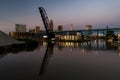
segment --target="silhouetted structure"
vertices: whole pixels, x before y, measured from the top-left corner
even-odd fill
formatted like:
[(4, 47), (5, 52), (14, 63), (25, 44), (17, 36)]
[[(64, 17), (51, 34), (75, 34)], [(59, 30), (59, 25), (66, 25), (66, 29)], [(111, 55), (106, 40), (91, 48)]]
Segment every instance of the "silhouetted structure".
[(42, 62), (39, 75), (43, 75), (46, 70), (48, 64), (51, 56), (53, 55), (53, 50), (54, 44), (53, 44), (50, 42), (48, 42), (45, 54)]
[(63, 31), (63, 25), (58, 25), (58, 31)]
[(39, 10), (44, 24), (48, 37), (48, 39), (54, 38), (55, 36), (55, 34), (54, 34), (52, 29), (50, 27), (49, 23), (50, 23), (46, 12), (44, 8), (43, 7), (39, 7)]

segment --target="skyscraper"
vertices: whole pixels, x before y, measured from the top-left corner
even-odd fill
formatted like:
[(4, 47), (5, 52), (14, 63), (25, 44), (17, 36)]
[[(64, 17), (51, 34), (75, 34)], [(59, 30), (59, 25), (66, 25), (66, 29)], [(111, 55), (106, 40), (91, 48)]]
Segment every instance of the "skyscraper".
[(53, 30), (54, 25), (52, 20), (52, 18), (49, 23), (50, 29), (52, 32)]
[(73, 24), (70, 24), (70, 31), (74, 30), (73, 29)]

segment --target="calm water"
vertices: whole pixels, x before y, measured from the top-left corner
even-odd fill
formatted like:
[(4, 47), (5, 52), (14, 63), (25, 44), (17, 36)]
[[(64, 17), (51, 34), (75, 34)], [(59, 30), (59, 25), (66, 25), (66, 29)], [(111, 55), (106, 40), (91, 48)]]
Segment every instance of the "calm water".
[(53, 43), (45, 43), (47, 42), (40, 43), (38, 47), (32, 51), (23, 51), (16, 53), (4, 53), (0, 54), (0, 79), (3, 80), (120, 80), (120, 50), (118, 45), (118, 47), (114, 47), (110, 45), (106, 44), (106, 42), (102, 40), (98, 40), (94, 41), (81, 43), (65, 42), (58, 42), (51, 44)]

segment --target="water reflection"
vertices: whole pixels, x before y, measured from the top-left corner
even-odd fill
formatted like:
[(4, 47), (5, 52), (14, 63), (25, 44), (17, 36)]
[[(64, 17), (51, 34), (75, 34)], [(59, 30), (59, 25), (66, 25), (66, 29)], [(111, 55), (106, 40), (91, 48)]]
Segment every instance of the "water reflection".
[(64, 48), (69, 47), (71, 51), (71, 47), (72, 49), (75, 48), (83, 48), (87, 50), (105, 50), (118, 49), (118, 46), (114, 46), (105, 42), (105, 40), (93, 40), (95, 41), (82, 42), (83, 43), (79, 42), (59, 42), (57, 43), (58, 49), (61, 53), (63, 47)]
[(38, 43), (36, 42), (32, 43), (34, 42), (25, 44), (24, 43), (22, 44), (16, 44), (5, 46), (0, 46), (0, 58), (2, 58), (8, 54), (10, 53), (15, 54), (16, 54), (20, 52), (25, 51), (30, 52), (34, 50), (38, 47)]
[(17, 53), (23, 51), (29, 51), (27, 52), (32, 51), (38, 47), (38, 42), (32, 42), (30, 43), (26, 43), (20, 44), (16, 44), (5, 46), (1, 46), (0, 49), (0, 54), (11, 53)]
[(50, 58), (53, 54), (53, 50), (54, 44), (51, 42), (46, 43), (48, 42), (44, 43), (46, 42), (43, 43), (45, 47), (46, 44), (47, 46), (44, 57), (43, 58), (43, 59), (40, 70), (39, 74), (40, 76), (44, 74), (46, 70), (47, 66), (49, 63)]
[[(53, 54), (54, 48), (56, 48), (57, 46), (58, 52), (59, 53), (64, 53), (62, 52), (66, 49), (70, 50), (68, 51), (70, 52), (66, 51), (68, 53), (73, 53), (77, 52), (75, 53), (80, 53), (81, 56), (86, 54), (87, 53), (93, 54), (92, 53), (96, 56), (100, 53), (99, 52), (103, 51), (107, 51), (114, 50), (116, 51), (118, 56), (120, 56), (120, 46), (114, 46), (105, 42), (105, 40), (93, 40), (95, 41), (81, 42), (83, 43), (79, 42), (56, 42), (55, 44), (51, 42), (43, 42), (43, 44), (42, 44), (45, 49), (46, 47), (46, 49), (42, 62), (39, 74), (41, 76), (42, 74), (43, 76), (45, 72), (46, 72), (48, 64), (49, 64), (50, 59)], [(79, 49), (79, 52), (74, 51), (77, 49)]]
[[(116, 80), (117, 79), (113, 79), (114, 78), (118, 77), (120, 79), (119, 75), (120, 73), (120, 68), (119, 70), (120, 64), (120, 46), (114, 46), (105, 42), (104, 40), (93, 40), (95, 41), (81, 42), (54, 42), (56, 43), (50, 42), (40, 42), (39, 45), (40, 46), (34, 47), (34, 50), (30, 52), (29, 51), (21, 52), (17, 53), (19, 54), (10, 54), (8, 53), (0, 54), (0, 59), (1, 57), (0, 64), (0, 79), (5, 80), (9, 80), (9, 79), (13, 80), (42, 80), (50, 80), (48, 79), (57, 80), (92, 80), (98, 80), (98, 78), (102, 78), (99, 80), (105, 80), (104, 78), (108, 78), (106, 80), (111, 80), (111, 76), (112, 76), (112, 80)], [(32, 47), (33, 45), (29, 46), (27, 47)], [(9, 78), (8, 79), (4, 79), (7, 78)], [(12, 79), (11, 77), (12, 75)]]
[[(54, 47), (57, 47), (58, 49), (58, 53), (62, 53), (63, 49), (65, 48), (69, 48), (69, 52), (72, 53), (73, 53), (74, 48), (75, 49), (78, 49), (79, 47), (81, 54), (83, 54), (87, 52), (94, 51), (92, 50), (96, 51), (95, 55), (98, 54), (98, 51), (103, 51), (114, 50), (118, 51), (118, 55), (120, 51), (120, 46), (112, 45), (104, 40), (92, 40), (94, 41), (80, 42), (56, 42), (54, 45)], [(42, 46), (45, 48), (46, 48), (46, 53), (44, 54), (53, 54), (53, 44), (52, 42), (43, 42)]]

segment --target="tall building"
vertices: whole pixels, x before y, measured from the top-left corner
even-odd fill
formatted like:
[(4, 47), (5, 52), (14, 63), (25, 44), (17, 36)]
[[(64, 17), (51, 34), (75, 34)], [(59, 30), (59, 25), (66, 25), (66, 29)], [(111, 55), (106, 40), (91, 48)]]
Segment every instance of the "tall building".
[(89, 37), (91, 34), (92, 25), (86, 25), (85, 28), (86, 31), (87, 29), (86, 36), (87, 37)]
[(63, 25), (58, 25), (58, 31), (63, 31)]
[(70, 31), (74, 30), (73, 29), (73, 24), (70, 24)]
[(91, 30), (92, 29), (92, 25), (86, 25), (85, 28), (85, 30)]
[(16, 32), (26, 32), (26, 25), (20, 24), (15, 24), (15, 28)]
[(52, 32), (53, 30), (54, 25), (52, 20), (52, 18), (49, 23), (50, 29)]
[(35, 29), (35, 33), (41, 32), (40, 31), (40, 26), (36, 26)]

